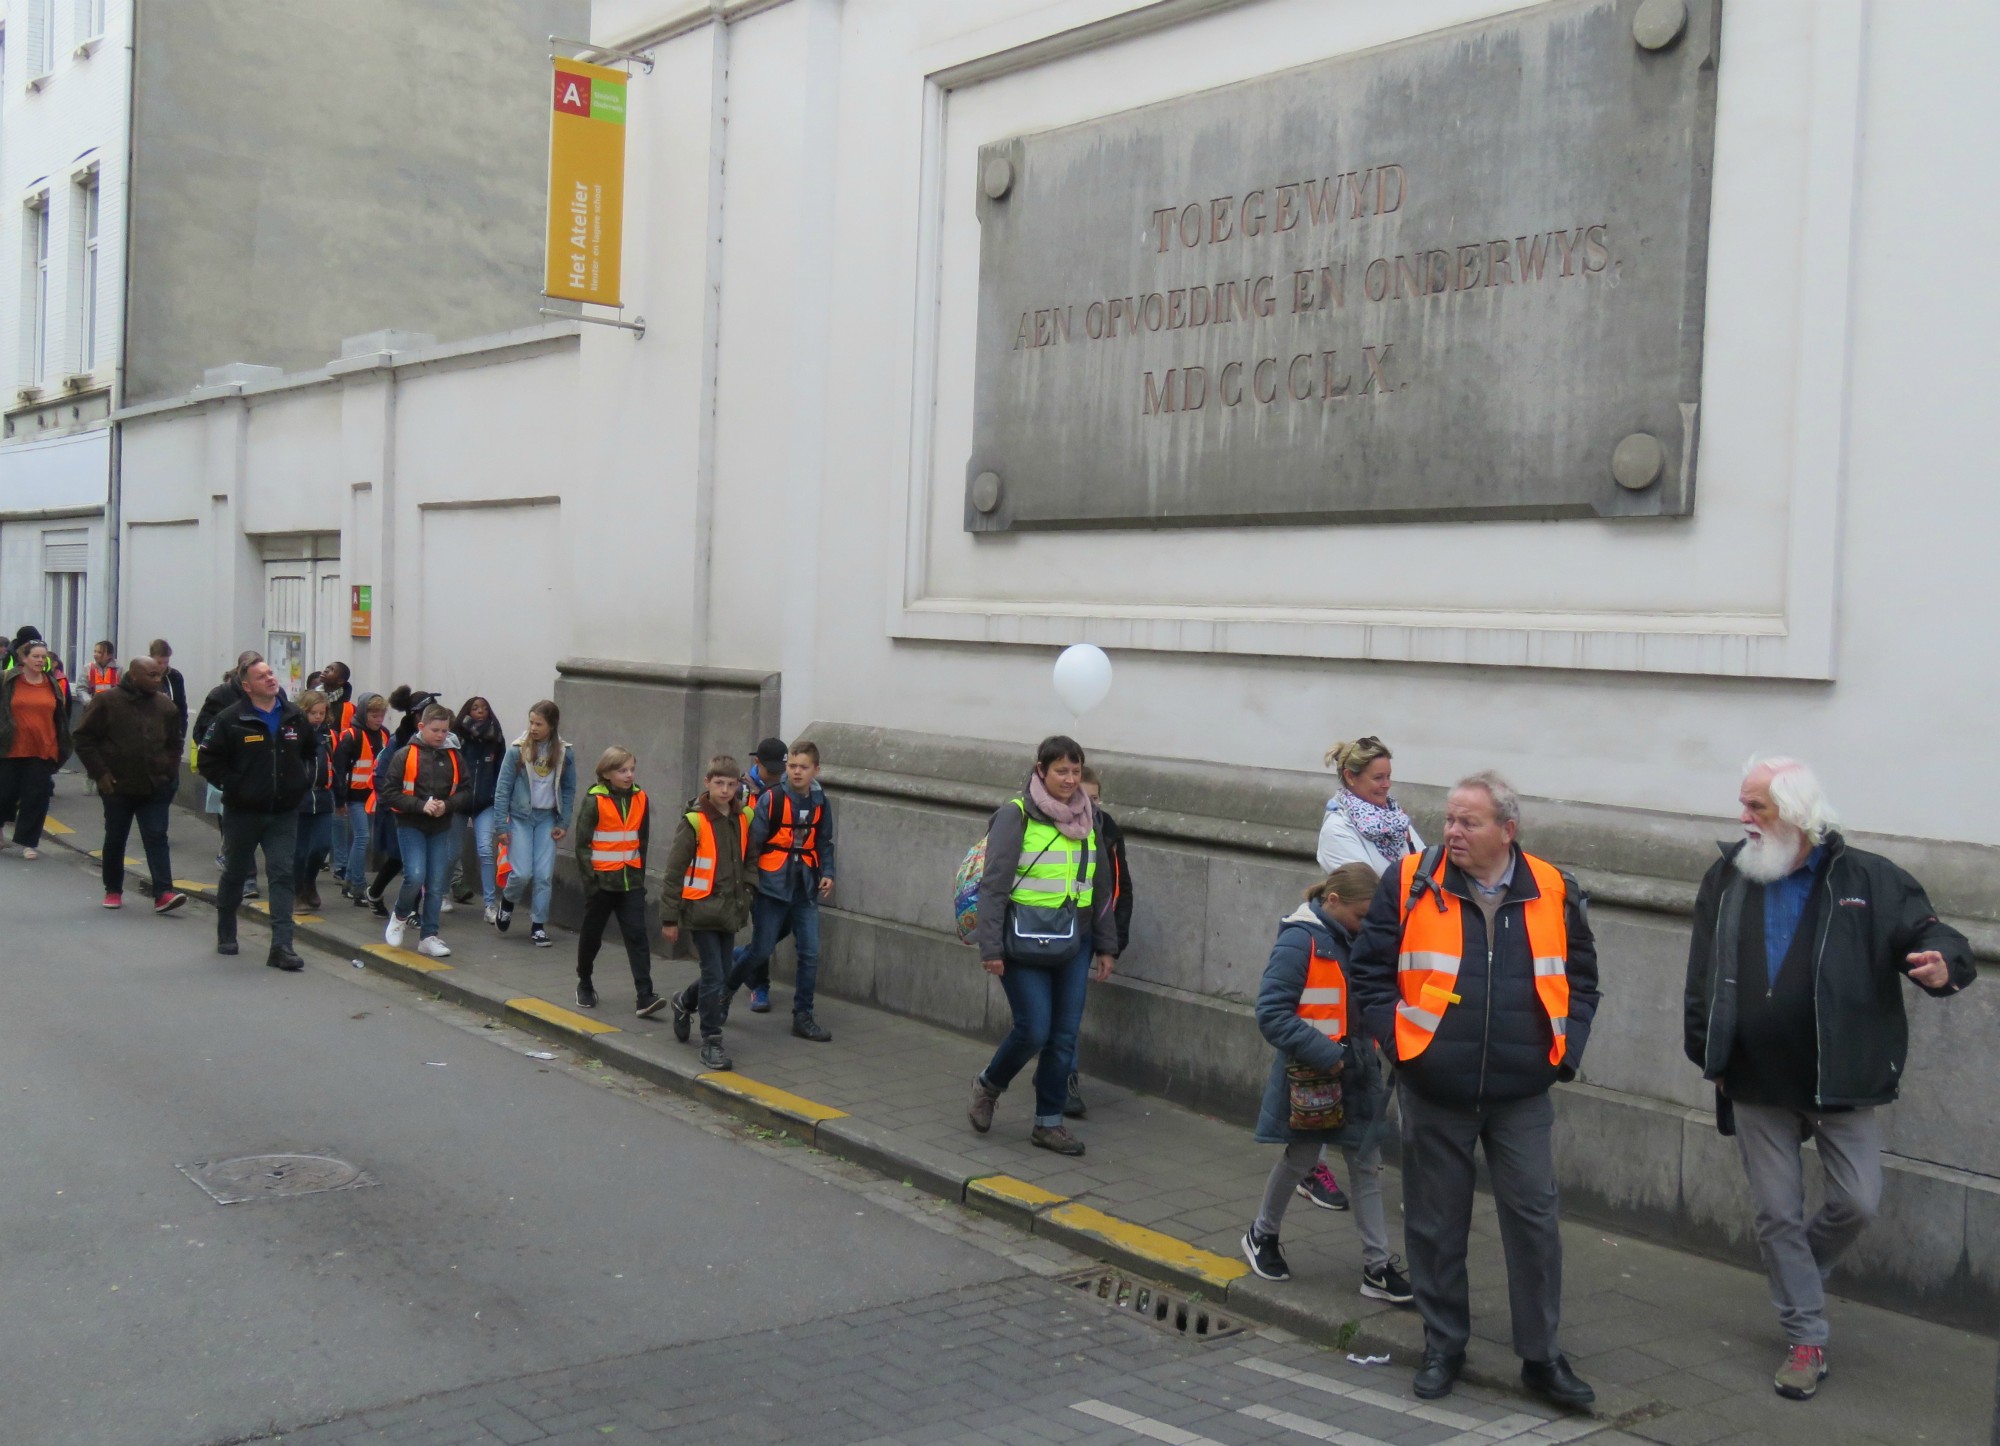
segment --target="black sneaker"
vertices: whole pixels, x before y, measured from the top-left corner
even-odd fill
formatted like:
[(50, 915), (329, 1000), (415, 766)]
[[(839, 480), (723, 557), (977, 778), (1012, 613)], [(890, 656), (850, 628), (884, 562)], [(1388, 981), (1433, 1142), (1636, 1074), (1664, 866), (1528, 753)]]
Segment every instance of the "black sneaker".
[(367, 899), (368, 906), (377, 918), (390, 918), (391, 911), (389, 905), (379, 896), (371, 894)]
[(672, 1028), (678, 1042), (687, 1043), (691, 1035), (691, 1017), (696, 1006), (695, 987), (691, 986), (686, 990), (678, 992), (671, 998)]
[(587, 1009), (594, 1009), (598, 1007), (598, 996), (591, 982), (587, 981), (579, 981), (576, 991), (576, 1001), (579, 1007)]
[(1240, 1244), (1241, 1251), (1252, 1270), (1258, 1277), (1272, 1281), (1288, 1281), (1291, 1277), (1288, 1265), (1280, 1249), (1278, 1236), (1260, 1234), (1253, 1226), (1242, 1238)]
[(498, 908), (494, 926), (503, 934), (509, 930), (513, 911), (513, 904), (503, 896)]
[(366, 909), (370, 907), (370, 901), (364, 889), (355, 889), (351, 887), (343, 891), (349, 899), (353, 906)]
[(638, 1001), (636, 1012), (639, 1018), (651, 1018), (658, 1014), (667, 1004), (667, 1000), (660, 996), (648, 994)]
[(814, 1042), (829, 1042), (832, 1037), (829, 1031), (819, 1025), (810, 1013), (796, 1013), (794, 1017), (791, 1031), (794, 1036)]
[(1392, 1256), (1386, 1264), (1376, 1268), (1365, 1268), (1359, 1292), (1363, 1297), (1382, 1300), (1401, 1305), (1413, 1302), (1414, 1294), (1411, 1285), (1401, 1268), (1401, 1258)]
[(1319, 1163), (1295, 1190), (1297, 1194), (1309, 1200), (1319, 1208), (1336, 1211), (1346, 1211), (1351, 1207), (1348, 1200), (1331, 1171), (1324, 1163)]
[(729, 1071), (733, 1069), (733, 1062), (719, 1039), (703, 1041), (700, 1051), (700, 1061), (704, 1068), (714, 1071)]
[(260, 897), (260, 891), (254, 879), (245, 882), (242, 897), (246, 899), (254, 899)]
[(552, 947), (553, 942), (542, 923), (531, 923), (530, 942), (537, 947)]

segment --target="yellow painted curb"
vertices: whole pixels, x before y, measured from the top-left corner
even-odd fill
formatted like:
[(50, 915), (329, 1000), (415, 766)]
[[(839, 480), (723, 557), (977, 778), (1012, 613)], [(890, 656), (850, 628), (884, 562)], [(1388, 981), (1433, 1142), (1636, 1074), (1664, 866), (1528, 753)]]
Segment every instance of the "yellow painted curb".
[(172, 881), (173, 888), (180, 892), (194, 894), (214, 893), (216, 886), (199, 881), (183, 879), (176, 879)]
[(46, 817), (44, 821), (44, 827), (47, 832), (60, 836), (68, 836), (74, 833), (73, 829), (52, 817)]
[(425, 973), (432, 972), (449, 971), (453, 966), (409, 950), (389, 947), (385, 944), (364, 946), (361, 952), (410, 969)]
[(979, 1195), (1001, 1202), (1034, 1211), (1067, 1202), (1069, 1197), (1048, 1191), (1031, 1183), (1005, 1174), (970, 1179), (965, 1186), (968, 1196)]
[(759, 1104), (781, 1115), (813, 1123), (848, 1117), (846, 1112), (730, 1071), (706, 1072), (696, 1077), (700, 1082), (722, 1093)]
[(1128, 1222), (1092, 1208), (1072, 1202), (1048, 1211), (1041, 1219), (1113, 1247), (1127, 1255), (1190, 1277), (1220, 1288), (1250, 1273), (1246, 1263), (1196, 1247), (1169, 1235)]
[(621, 1032), (617, 1026), (610, 1025), (536, 997), (526, 996), (506, 1000), (508, 1008), (569, 1030), (589, 1035), (598, 1035)]

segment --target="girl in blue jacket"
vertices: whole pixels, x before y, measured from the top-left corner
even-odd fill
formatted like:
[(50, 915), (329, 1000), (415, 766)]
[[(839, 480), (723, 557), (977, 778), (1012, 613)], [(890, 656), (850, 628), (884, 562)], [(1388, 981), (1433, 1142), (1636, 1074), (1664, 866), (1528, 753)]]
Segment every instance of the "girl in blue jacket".
[[(1262, 980), (1256, 1010), (1259, 1029), (1276, 1050), (1254, 1133), (1257, 1141), (1286, 1147), (1268, 1180), (1259, 1214), (1240, 1244), (1255, 1274), (1274, 1282), (1291, 1278), (1278, 1242), (1283, 1216), (1298, 1186), (1317, 1165), (1323, 1145), (1334, 1144), (1343, 1152), (1363, 1255), (1361, 1295), (1407, 1305), (1414, 1297), (1398, 1257), (1391, 1254), (1380, 1181), (1381, 1147), (1389, 1089), (1385, 1073), (1349, 999), (1344, 978), (1354, 937), (1379, 884), (1374, 871), (1364, 863), (1347, 863), (1307, 891), (1303, 904), (1281, 922)], [(1341, 1078), (1345, 1118), (1341, 1126), (1319, 1130), (1293, 1129), (1288, 1066), (1293, 1063)], [(1315, 957), (1321, 962), (1312, 997), (1306, 995)]]

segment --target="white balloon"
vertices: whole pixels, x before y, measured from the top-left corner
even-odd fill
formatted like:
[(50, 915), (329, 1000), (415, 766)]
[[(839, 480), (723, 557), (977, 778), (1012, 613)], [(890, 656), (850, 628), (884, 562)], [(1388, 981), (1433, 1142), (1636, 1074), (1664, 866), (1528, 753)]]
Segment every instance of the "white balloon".
[(1080, 716), (1101, 703), (1110, 691), (1113, 673), (1111, 661), (1100, 648), (1089, 644), (1078, 644), (1065, 649), (1054, 664), (1053, 681), (1058, 696), (1073, 714)]

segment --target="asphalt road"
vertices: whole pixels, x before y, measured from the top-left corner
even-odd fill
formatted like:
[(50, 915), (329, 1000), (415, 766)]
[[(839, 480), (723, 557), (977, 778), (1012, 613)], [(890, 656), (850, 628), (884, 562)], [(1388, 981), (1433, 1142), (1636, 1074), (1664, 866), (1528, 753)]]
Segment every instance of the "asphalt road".
[[(321, 956), (301, 975), (264, 968), (261, 931), (247, 928), (240, 958), (213, 953), (213, 913), (199, 904), (163, 920), (134, 893), (123, 912), (101, 910), (92, 871), (58, 847), (38, 862), (0, 854), (6, 1008), (0, 1015), (0, 1120), (9, 1154), (0, 1182), (0, 1439), (39, 1446), (210, 1443), (335, 1418), (416, 1396), (901, 1301), (1022, 1273), (1003, 1256), (928, 1228), (627, 1088), (598, 1083), (578, 1064), (527, 1058), (543, 1046)], [(221, 1158), (287, 1150), (331, 1153), (375, 1175), (375, 1187), (219, 1207), (176, 1167)]]

